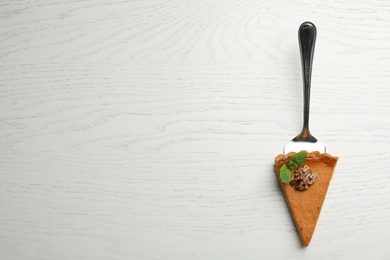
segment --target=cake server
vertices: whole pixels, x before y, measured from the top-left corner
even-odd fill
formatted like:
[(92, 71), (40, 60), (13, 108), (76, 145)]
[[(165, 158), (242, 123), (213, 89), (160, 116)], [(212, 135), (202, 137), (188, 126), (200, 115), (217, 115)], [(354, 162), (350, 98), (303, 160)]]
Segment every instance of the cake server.
[(290, 152), (298, 152), (302, 150), (305, 150), (309, 152), (314, 151), (318, 151), (322, 153), (326, 152), (325, 146), (321, 143), (310, 133), (309, 128), (309, 121), (310, 99), (311, 81), (311, 77), (313, 58), (315, 46), (316, 36), (316, 28), (314, 24), (310, 22), (303, 22), (299, 28), (298, 32), (298, 36), (300, 51), (302, 68), (303, 78), (304, 101), (303, 118), (303, 127), (301, 133), (285, 145), (284, 150), (285, 155)]

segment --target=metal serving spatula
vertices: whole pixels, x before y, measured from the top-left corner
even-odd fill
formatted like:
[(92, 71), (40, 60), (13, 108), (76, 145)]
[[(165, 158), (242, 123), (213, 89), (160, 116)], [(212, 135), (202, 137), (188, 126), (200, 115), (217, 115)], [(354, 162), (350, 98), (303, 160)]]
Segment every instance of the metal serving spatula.
[(324, 153), (326, 150), (325, 146), (321, 143), (313, 136), (311, 134), (309, 130), (309, 117), (310, 99), (311, 79), (312, 65), (315, 46), (316, 34), (316, 28), (314, 24), (310, 22), (304, 22), (299, 28), (298, 35), (301, 58), (303, 77), (304, 93), (303, 128), (300, 134), (287, 143), (284, 148), (284, 153), (286, 154), (293, 151), (298, 152), (302, 150), (305, 150), (309, 152), (314, 151), (318, 151)]

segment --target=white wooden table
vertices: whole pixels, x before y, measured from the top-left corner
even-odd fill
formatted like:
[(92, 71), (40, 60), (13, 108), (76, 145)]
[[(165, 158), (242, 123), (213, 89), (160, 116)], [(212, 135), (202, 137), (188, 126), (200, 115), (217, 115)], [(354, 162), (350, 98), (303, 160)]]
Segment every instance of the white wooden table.
[[(390, 2), (383, 0), (351, 1), (143, 1), (1, 0), (0, 6), (0, 259), (340, 259), (390, 259), (390, 116)], [(302, 84), (297, 32), (299, 25), (306, 20), (314, 22), (318, 30), (312, 79), (311, 128), (313, 134), (326, 145), (329, 153), (340, 157), (312, 242), (307, 249), (302, 247), (273, 172), (273, 160), (287, 142), (300, 131), (302, 123)]]

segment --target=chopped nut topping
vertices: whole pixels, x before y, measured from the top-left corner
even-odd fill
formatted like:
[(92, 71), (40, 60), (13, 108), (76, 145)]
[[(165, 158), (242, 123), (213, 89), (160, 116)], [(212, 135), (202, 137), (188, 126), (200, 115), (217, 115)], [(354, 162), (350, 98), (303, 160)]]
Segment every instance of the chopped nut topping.
[(295, 170), (293, 175), (293, 179), (290, 181), (290, 185), (294, 187), (296, 191), (304, 191), (308, 189), (311, 185), (313, 185), (317, 178), (317, 174), (312, 172), (308, 165), (302, 165)]

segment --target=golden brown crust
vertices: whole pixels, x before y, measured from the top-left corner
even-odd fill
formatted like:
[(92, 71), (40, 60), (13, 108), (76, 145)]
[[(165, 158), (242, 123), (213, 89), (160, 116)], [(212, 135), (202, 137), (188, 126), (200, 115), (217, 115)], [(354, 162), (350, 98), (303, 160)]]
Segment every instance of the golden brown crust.
[(325, 196), (337, 162), (338, 158), (327, 153), (309, 152), (306, 151), (307, 157), (305, 164), (309, 166), (312, 170), (318, 174), (318, 178), (314, 184), (307, 190), (302, 192), (296, 190), (288, 184), (282, 183), (279, 176), (280, 169), (296, 152), (291, 152), (287, 154), (280, 154), (275, 157), (275, 171), (281, 186), (285, 198), (303, 244), (305, 247), (309, 245), (311, 239), (322, 207)]
[[(308, 159), (322, 159), (329, 160), (329, 162), (333, 162), (338, 160), (338, 157), (332, 155), (328, 153), (321, 153), (317, 151), (309, 152), (304, 150), (302, 151), (306, 153)], [(290, 152), (287, 154), (280, 154), (275, 157), (275, 166), (279, 161), (283, 161), (283, 163), (286, 163), (288, 160), (290, 158), (298, 152)]]

